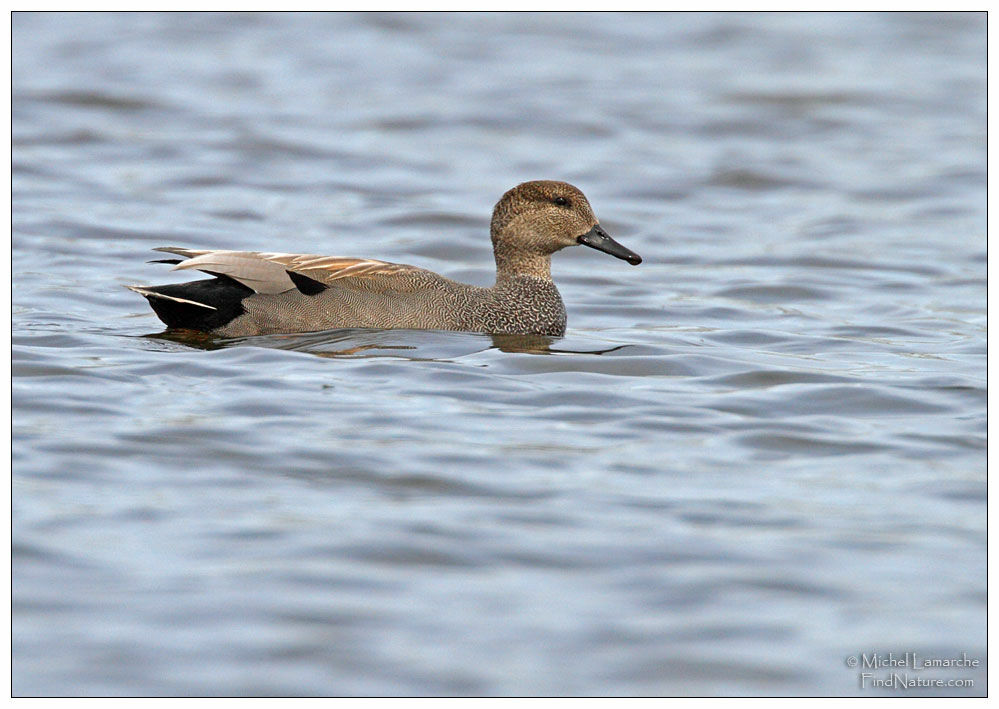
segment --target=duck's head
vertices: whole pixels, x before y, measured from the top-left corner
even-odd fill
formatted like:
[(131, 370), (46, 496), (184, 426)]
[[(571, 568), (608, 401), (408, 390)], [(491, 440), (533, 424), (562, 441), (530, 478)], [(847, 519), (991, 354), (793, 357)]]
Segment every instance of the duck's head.
[(494, 208), (491, 225), (491, 236), (498, 259), (501, 253), (518, 253), (547, 256), (563, 248), (580, 244), (599, 250), (635, 265), (642, 263), (641, 257), (614, 240), (602, 229), (583, 193), (573, 185), (564, 182), (543, 180), (523, 183), (506, 192)]

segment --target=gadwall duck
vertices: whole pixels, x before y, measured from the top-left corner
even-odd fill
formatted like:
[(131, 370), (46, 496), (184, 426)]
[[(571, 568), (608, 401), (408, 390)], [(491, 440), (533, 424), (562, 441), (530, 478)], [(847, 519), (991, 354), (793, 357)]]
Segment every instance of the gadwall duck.
[(374, 260), (296, 254), (206, 250), (166, 247), (155, 249), (185, 258), (160, 261), (174, 264), (174, 269), (197, 269), (215, 277), (169, 286), (126, 286), (146, 297), (158, 317), (170, 328), (200, 331), (224, 337), (303, 332), (342, 328), (397, 328), (562, 336), (566, 326), (566, 309), (549, 271), (551, 253), (580, 243), (637, 265), (643, 259), (611, 238), (600, 226), (584, 194), (574, 186), (560, 181), (535, 181), (523, 183), (505, 193), (494, 208), (490, 229), (497, 270), (495, 286), (488, 288), (459, 283), (422, 268)]

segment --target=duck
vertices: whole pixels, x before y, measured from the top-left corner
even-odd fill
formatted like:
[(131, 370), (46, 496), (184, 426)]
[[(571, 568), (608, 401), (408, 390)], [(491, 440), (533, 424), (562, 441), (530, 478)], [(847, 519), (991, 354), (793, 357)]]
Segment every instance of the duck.
[(152, 261), (171, 264), (175, 270), (198, 270), (212, 277), (179, 284), (125, 286), (146, 298), (156, 315), (171, 330), (195, 331), (224, 338), (308, 332), (342, 328), (425, 329), (498, 334), (564, 336), (567, 320), (565, 305), (551, 277), (551, 255), (567, 246), (584, 245), (638, 266), (643, 258), (616, 241), (601, 227), (583, 191), (565, 181), (537, 180), (522, 183), (504, 193), (493, 209), (490, 232), (496, 266), (495, 285), (484, 287), (461, 283), (420, 267), (371, 259), (300, 254), (160, 247), (154, 250), (181, 257)]

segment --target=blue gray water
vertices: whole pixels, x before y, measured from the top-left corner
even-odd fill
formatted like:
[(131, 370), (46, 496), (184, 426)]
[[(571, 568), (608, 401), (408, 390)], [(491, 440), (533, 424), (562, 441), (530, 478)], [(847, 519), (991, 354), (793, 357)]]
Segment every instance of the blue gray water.
[[(986, 675), (986, 36), (984, 15), (102, 15), (13, 15), (13, 690), (16, 695), (441, 695), (984, 694)], [(638, 268), (582, 247), (557, 254), (553, 268), (570, 316), (565, 338), (524, 340), (458, 333), (356, 330), (205, 342), (167, 340), (144, 300), (121, 285), (178, 281), (149, 249), (163, 245), (363, 256), (420, 265), (468, 282), (489, 285), (493, 272), (487, 232), (491, 206), (509, 186), (537, 177), (569, 180), (585, 191), (607, 231), (646, 259)], [(977, 658), (978, 667), (890, 669), (911, 679), (971, 680), (974, 686), (879, 688), (892, 671), (864, 665), (911, 651), (921, 658)]]

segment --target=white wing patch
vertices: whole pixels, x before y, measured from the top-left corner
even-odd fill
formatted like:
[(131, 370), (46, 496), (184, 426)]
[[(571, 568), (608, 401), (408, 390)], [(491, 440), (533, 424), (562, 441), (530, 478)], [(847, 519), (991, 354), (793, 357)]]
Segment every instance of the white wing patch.
[(146, 297), (153, 297), (196, 306), (213, 310), (218, 310), (213, 306), (195, 301), (174, 296), (166, 295), (149, 289), (145, 287), (132, 285), (127, 285), (125, 287)]

